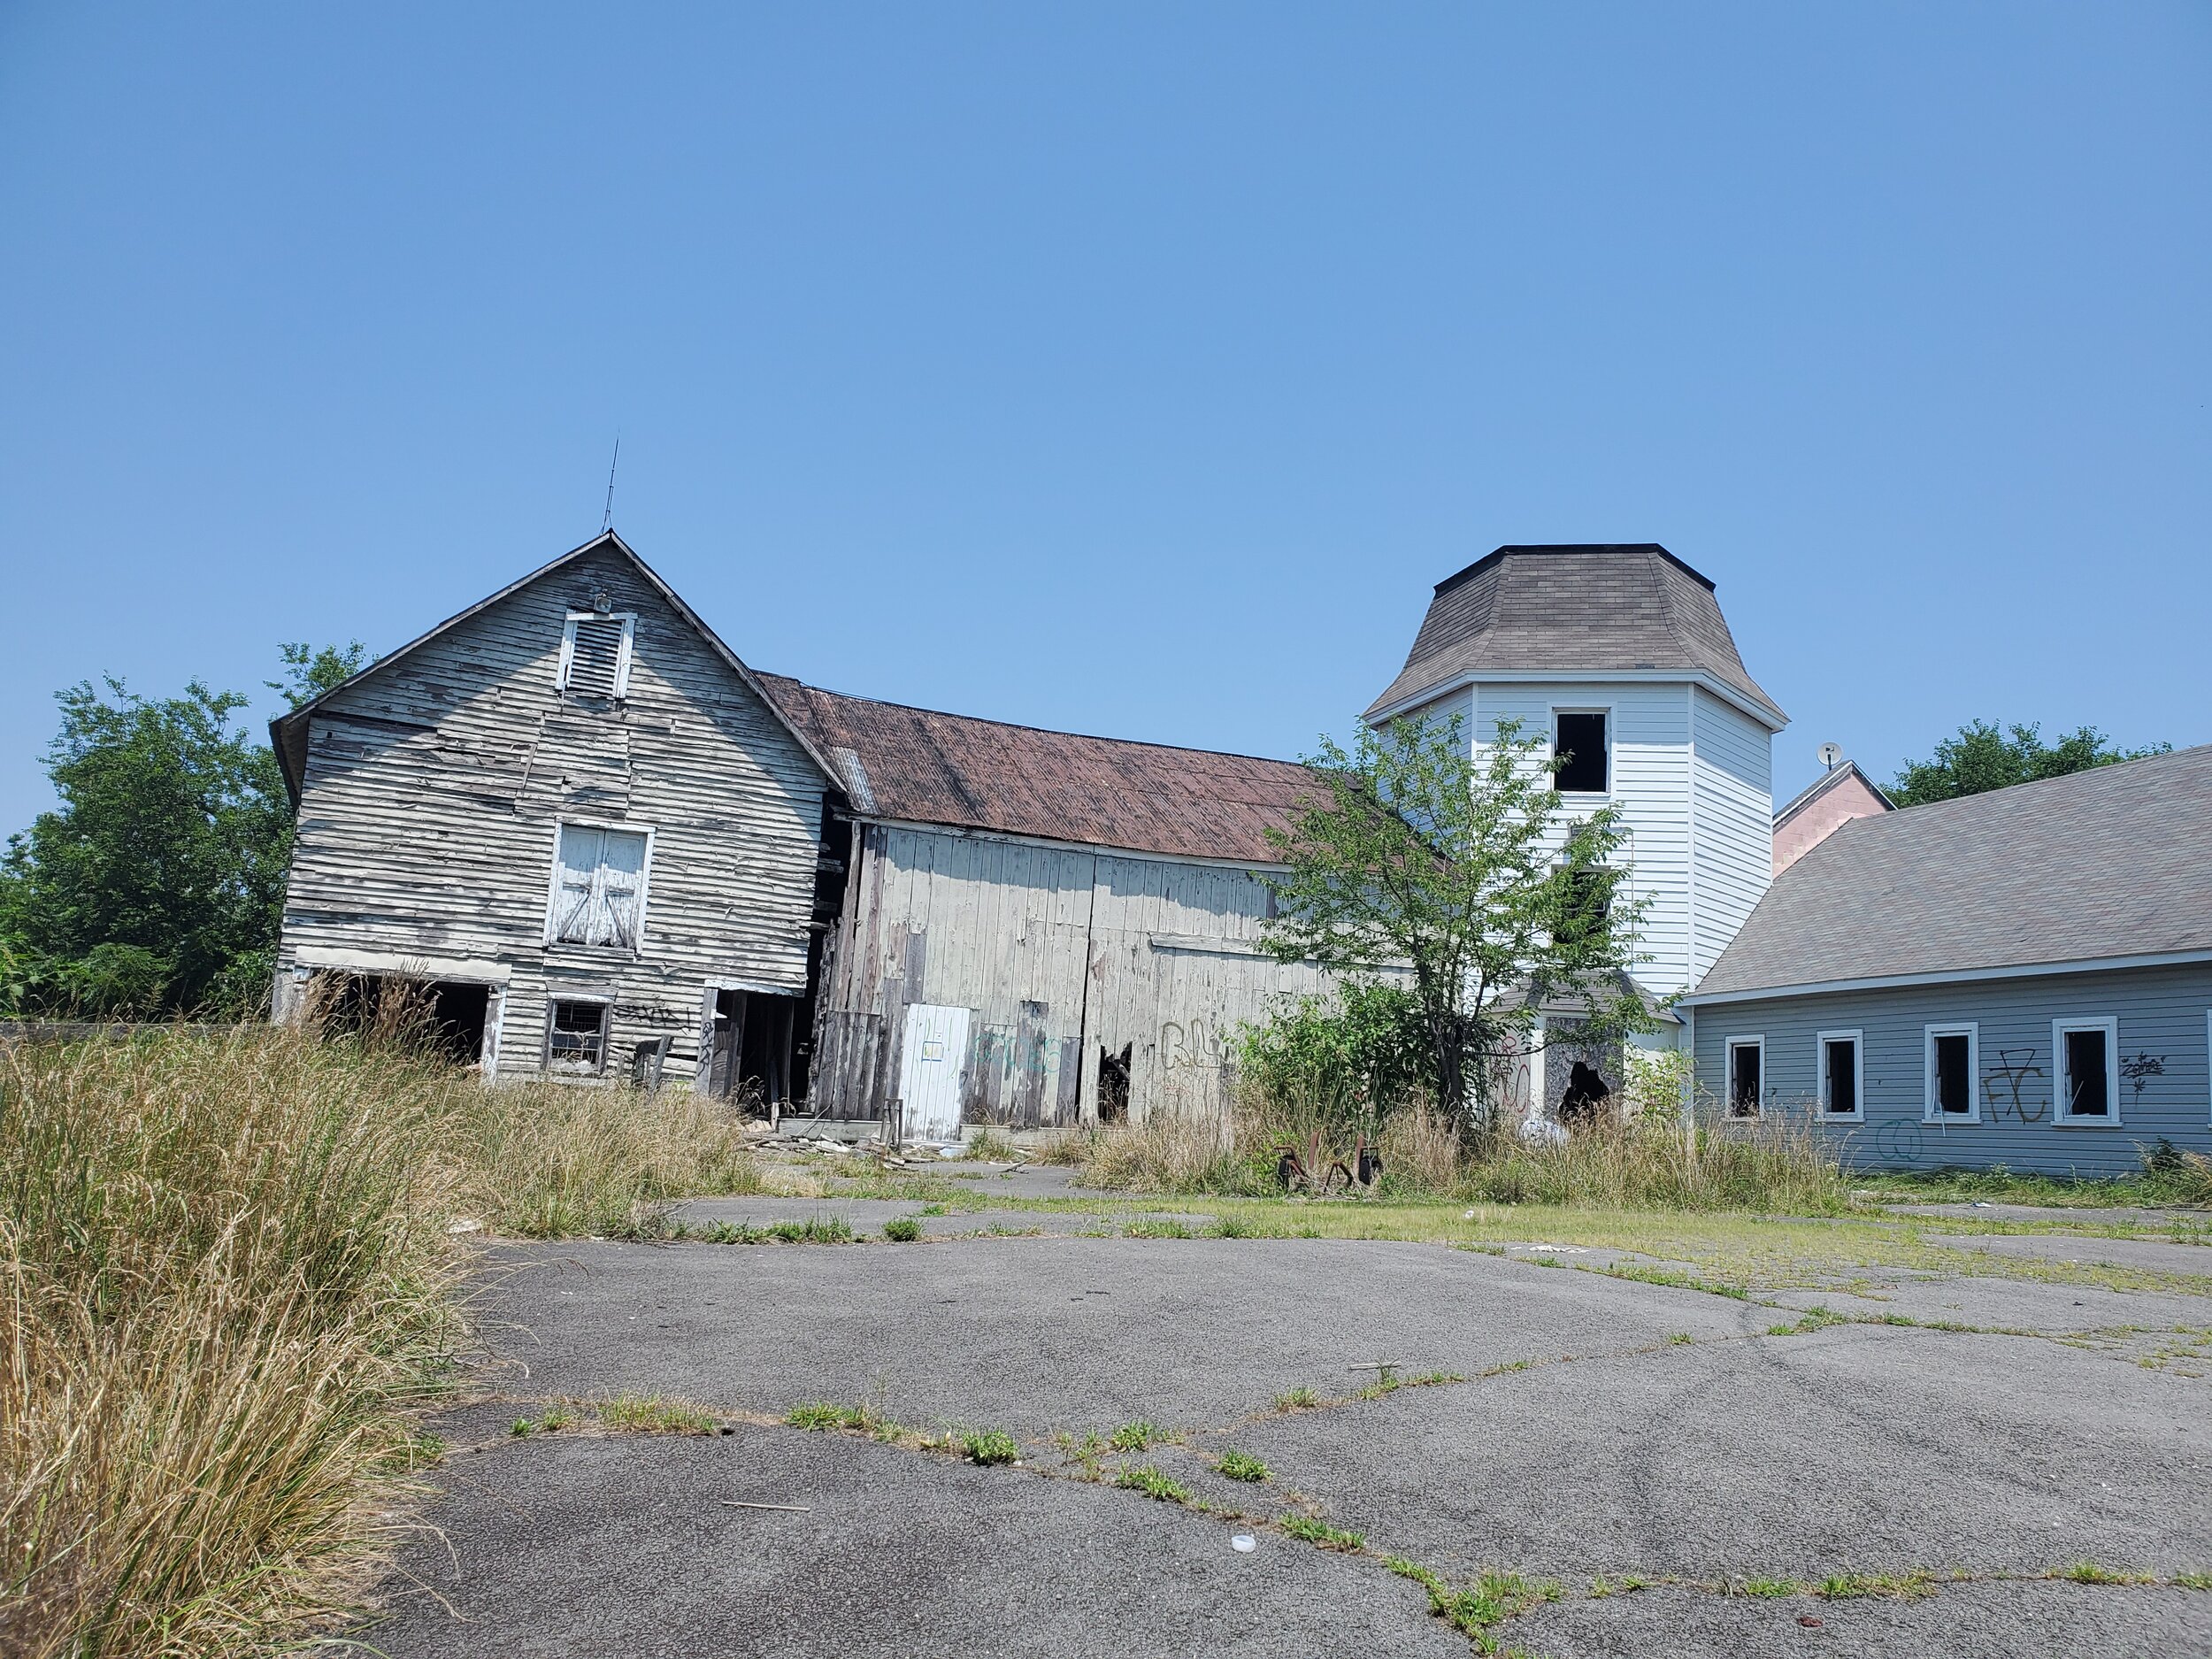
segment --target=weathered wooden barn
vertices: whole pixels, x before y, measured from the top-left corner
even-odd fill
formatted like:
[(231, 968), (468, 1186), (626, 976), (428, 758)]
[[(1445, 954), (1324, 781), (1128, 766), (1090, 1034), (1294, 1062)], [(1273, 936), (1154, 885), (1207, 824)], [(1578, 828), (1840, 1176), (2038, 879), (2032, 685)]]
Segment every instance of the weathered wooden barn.
[(1256, 948), (1268, 902), (1266, 828), (1285, 822), (1310, 775), (1286, 763), (1065, 734), (863, 701), (752, 672), (619, 538), (609, 534), (502, 589), (272, 726), (298, 812), (274, 1002), (279, 1018), (368, 1009), (393, 980), (428, 984), (449, 1048), (488, 1074), (694, 1079), (696, 1087), (941, 1137), (979, 1122), (1026, 1127), (1219, 1108), (1228, 1083), (1225, 1045), (1280, 993), (1323, 988), (1315, 971), (1277, 964)]
[(907, 1136), (941, 1137), (963, 1121), (1030, 1128), (1152, 1112), (1214, 1113), (1225, 1103), (1236, 1027), (1263, 1017), (1279, 996), (1325, 989), (1317, 970), (1277, 964), (1257, 948), (1272, 894), (1257, 872), (1277, 868), (1265, 831), (1284, 824), (1314, 781), (1304, 768), (1282, 762), (1051, 732), (862, 700), (763, 676), (787, 718), (841, 772), (846, 887), (821, 975), (813, 1095), (830, 1114), (866, 1119), (902, 1114)]
[(620, 539), (610, 534), (571, 552), (451, 618), (273, 725), (273, 738), (297, 810), (274, 1001), (279, 1018), (298, 1017), (319, 985), (340, 1009), (365, 1004), (396, 977), (430, 983), (449, 1046), (487, 1072), (541, 1071), (580, 1078), (693, 1069), (704, 1016), (736, 1014), (752, 1032), (757, 1072), (773, 1079), (809, 994), (818, 948), (815, 912), (825, 818), (834, 787), (828, 763), (787, 722), (757, 679)]

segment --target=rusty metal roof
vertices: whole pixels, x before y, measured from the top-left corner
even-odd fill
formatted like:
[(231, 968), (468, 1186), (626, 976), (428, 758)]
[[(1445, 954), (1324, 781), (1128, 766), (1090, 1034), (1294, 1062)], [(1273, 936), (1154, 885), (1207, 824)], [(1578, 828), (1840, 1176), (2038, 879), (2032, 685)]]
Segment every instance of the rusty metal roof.
[(1264, 840), (1267, 828), (1286, 826), (1300, 800), (1319, 795), (1317, 782), (1305, 767), (1282, 761), (1056, 732), (843, 695), (774, 674), (757, 675), (788, 721), (834, 762), (851, 803), (863, 817), (962, 827), (1156, 854), (1272, 864), (1279, 858)]

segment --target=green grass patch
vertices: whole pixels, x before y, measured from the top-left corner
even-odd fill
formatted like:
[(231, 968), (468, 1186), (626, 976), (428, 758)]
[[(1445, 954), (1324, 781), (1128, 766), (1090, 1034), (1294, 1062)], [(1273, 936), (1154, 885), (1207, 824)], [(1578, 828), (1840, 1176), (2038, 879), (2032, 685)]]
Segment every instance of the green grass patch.
[(549, 1408), (535, 1418), (526, 1416), (517, 1418), (509, 1429), (510, 1435), (514, 1438), (523, 1438), (534, 1434), (555, 1433), (573, 1426), (580, 1420), (575, 1413), (563, 1408)]
[(1127, 1223), (1123, 1229), (1123, 1236), (1133, 1239), (1170, 1239), (1187, 1240), (1195, 1236), (1187, 1225), (1179, 1220), (1171, 1218), (1146, 1218)]
[(715, 1434), (720, 1426), (718, 1419), (706, 1410), (687, 1402), (671, 1401), (659, 1396), (624, 1395), (601, 1404), (595, 1409), (601, 1427), (618, 1432), (703, 1435)]
[(1150, 1421), (1139, 1419), (1126, 1423), (1115, 1429), (1109, 1437), (1108, 1443), (1112, 1449), (1124, 1452), (1144, 1451), (1156, 1441), (1167, 1438), (1165, 1432)]
[(883, 1228), (884, 1236), (888, 1241), (908, 1243), (918, 1241), (922, 1236), (922, 1227), (919, 1220), (913, 1216), (894, 1217), (887, 1221)]
[(1147, 1464), (1125, 1467), (1117, 1472), (1113, 1484), (1119, 1488), (1139, 1491), (1156, 1501), (1185, 1503), (1189, 1502), (1189, 1493), (1154, 1466)]
[(968, 1462), (981, 1466), (1010, 1465), (1019, 1461), (1019, 1445), (1010, 1435), (999, 1430), (963, 1434), (958, 1442), (961, 1454)]
[(1937, 1580), (1932, 1573), (1921, 1569), (1902, 1573), (1863, 1572), (1832, 1576), (1808, 1587), (1812, 1594), (1826, 1600), (1845, 1600), (1870, 1597), (1911, 1601), (1935, 1594)]
[(1287, 1413), (1300, 1410), (1317, 1409), (1323, 1403), (1321, 1396), (1310, 1386), (1302, 1386), (1276, 1394), (1272, 1400), (1273, 1409), (1279, 1412)]
[[(1497, 1625), (1563, 1595), (1563, 1588), (1554, 1581), (1528, 1579), (1514, 1573), (1484, 1572), (1466, 1588), (1456, 1588), (1428, 1567), (1403, 1557), (1392, 1557), (1386, 1563), (1393, 1572), (1418, 1584), (1428, 1593), (1431, 1613), (1448, 1621), (1486, 1655), (1498, 1650), (1493, 1632)], [(1620, 1587), (1640, 1587), (1640, 1579), (1632, 1586), (1624, 1581)]]
[(1232, 1448), (1224, 1451), (1213, 1465), (1218, 1473), (1233, 1480), (1253, 1483), (1264, 1482), (1270, 1479), (1270, 1471), (1264, 1462), (1254, 1455)]
[(1342, 1553), (1358, 1553), (1365, 1548), (1364, 1535), (1359, 1532), (1339, 1529), (1317, 1519), (1302, 1515), (1286, 1513), (1278, 1524), (1286, 1534), (1325, 1549)]

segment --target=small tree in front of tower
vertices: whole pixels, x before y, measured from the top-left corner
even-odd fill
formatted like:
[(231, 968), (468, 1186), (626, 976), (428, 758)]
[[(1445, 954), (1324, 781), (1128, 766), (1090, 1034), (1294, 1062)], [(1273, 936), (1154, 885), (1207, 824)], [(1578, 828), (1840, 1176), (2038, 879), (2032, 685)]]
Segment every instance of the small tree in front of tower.
[(1627, 976), (1644, 902), (1629, 898), (1618, 855), (1625, 835), (1610, 807), (1576, 819), (1566, 815), (1552, 775), (1558, 763), (1508, 721), (1477, 754), (1455, 719), (1363, 729), (1350, 752), (1326, 737), (1308, 761), (1320, 787), (1286, 829), (1269, 833), (1288, 872), (1272, 879), (1277, 913), (1263, 927), (1263, 949), (1284, 963), (1310, 962), (1336, 975), (1404, 983), (1417, 1002), (1436, 1105), (1453, 1121), (1480, 1130), (1496, 1124), (1504, 1073), (1555, 1032), (1569, 1031), (1577, 1045), (1602, 1044), (1658, 1024)]

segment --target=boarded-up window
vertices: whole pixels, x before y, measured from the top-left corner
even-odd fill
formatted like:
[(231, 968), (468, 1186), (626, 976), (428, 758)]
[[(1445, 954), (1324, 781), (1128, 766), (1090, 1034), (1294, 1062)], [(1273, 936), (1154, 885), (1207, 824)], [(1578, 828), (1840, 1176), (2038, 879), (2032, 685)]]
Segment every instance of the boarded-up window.
[(642, 832), (569, 825), (561, 827), (548, 941), (636, 951), (641, 936), (647, 835)]
[(559, 676), (560, 689), (572, 696), (618, 700), (626, 696), (634, 641), (634, 617), (574, 612), (566, 619)]
[(611, 1007), (604, 1002), (555, 999), (549, 1005), (546, 1053), (548, 1071), (574, 1074), (597, 1074), (603, 1071)]
[(1609, 769), (1606, 712), (1558, 712), (1555, 717), (1554, 753), (1560, 762), (1555, 775), (1555, 787), (1563, 793), (1603, 794), (1609, 792)]

